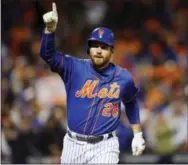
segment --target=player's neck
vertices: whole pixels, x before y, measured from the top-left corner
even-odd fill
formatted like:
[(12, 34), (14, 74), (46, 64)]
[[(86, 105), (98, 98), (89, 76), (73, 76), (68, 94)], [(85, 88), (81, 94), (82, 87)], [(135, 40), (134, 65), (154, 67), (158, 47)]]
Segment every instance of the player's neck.
[(107, 69), (110, 63), (109, 61), (108, 63), (103, 66), (99, 67), (94, 65), (92, 66), (94, 67), (96, 71), (101, 72)]
[(97, 67), (96, 69), (98, 70), (102, 70), (108, 67), (109, 65), (109, 63), (107, 63), (107, 64), (101, 67)]

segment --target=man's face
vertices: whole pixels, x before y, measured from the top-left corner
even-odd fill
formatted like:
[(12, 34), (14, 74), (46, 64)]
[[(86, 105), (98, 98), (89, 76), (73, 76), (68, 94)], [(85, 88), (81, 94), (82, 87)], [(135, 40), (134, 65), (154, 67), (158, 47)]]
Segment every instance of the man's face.
[(93, 64), (96, 68), (102, 68), (106, 66), (109, 62), (113, 53), (112, 49), (113, 48), (108, 45), (100, 42), (94, 41), (92, 41), (89, 46), (89, 55)]

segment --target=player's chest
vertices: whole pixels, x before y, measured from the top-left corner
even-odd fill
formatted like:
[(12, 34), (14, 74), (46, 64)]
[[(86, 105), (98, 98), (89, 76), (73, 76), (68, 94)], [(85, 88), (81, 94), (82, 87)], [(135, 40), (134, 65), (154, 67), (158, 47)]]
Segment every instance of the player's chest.
[(123, 86), (123, 84), (119, 81), (114, 80), (108, 83), (103, 81), (99, 79), (95, 79), (89, 78), (91, 79), (84, 79), (74, 84), (74, 91), (75, 97), (80, 98), (93, 98), (97, 97), (100, 98), (104, 98), (117, 99), (121, 97), (121, 90)]

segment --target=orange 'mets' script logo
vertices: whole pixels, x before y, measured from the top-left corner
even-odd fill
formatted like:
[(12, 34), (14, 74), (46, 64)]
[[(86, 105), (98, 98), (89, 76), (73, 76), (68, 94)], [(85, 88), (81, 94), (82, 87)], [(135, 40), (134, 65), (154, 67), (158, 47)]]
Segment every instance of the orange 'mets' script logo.
[(102, 88), (96, 93), (94, 93), (94, 90), (99, 82), (99, 80), (87, 80), (81, 90), (78, 90), (75, 95), (77, 97), (86, 98), (84, 97), (93, 98), (97, 96), (100, 98), (107, 98), (105, 97), (112, 98), (119, 98), (120, 92), (120, 87), (117, 82), (115, 82), (110, 85), (110, 89), (106, 88)]

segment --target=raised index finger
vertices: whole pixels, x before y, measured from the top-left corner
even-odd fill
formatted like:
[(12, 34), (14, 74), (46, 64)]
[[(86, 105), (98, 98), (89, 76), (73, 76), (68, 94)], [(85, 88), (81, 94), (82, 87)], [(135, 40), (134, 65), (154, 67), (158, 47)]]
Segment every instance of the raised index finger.
[(52, 11), (55, 12), (53, 13), (57, 15), (57, 10), (56, 5), (53, 1), (52, 6)]

